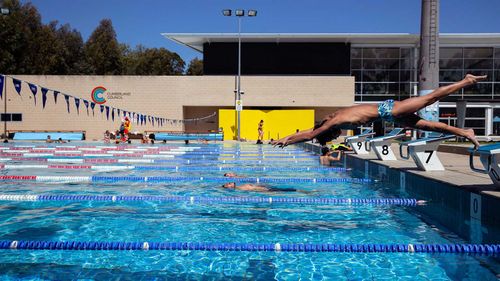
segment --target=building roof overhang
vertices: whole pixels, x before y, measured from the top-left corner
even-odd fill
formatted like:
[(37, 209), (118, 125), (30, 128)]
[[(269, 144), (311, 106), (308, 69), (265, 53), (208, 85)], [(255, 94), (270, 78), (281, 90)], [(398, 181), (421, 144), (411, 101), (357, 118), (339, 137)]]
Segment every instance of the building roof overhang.
[[(355, 45), (419, 45), (420, 34), (400, 33), (241, 33), (241, 41), (247, 43), (328, 43), (347, 43)], [(234, 43), (238, 41), (238, 33), (162, 33), (162, 36), (177, 43), (188, 47), (197, 51), (202, 52), (204, 43), (221, 42), (230, 43)], [(440, 45), (446, 45), (475, 46), (500, 46), (500, 33), (440, 33)]]

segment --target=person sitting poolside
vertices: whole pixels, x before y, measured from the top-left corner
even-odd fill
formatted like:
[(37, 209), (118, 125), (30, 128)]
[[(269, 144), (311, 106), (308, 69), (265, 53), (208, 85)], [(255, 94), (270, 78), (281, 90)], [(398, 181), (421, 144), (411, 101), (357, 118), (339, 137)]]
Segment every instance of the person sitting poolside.
[(53, 143), (53, 140), (52, 140), (50, 135), (48, 135), (46, 139), (46, 143)]
[(61, 138), (57, 138), (59, 139), (54, 142), (59, 143), (66, 143), (66, 141), (65, 141)]
[(461, 81), (448, 85), (439, 88), (426, 95), (406, 99), (401, 101), (387, 100), (378, 104), (366, 104), (356, 105), (340, 109), (330, 114), (320, 123), (312, 129), (292, 134), (274, 142), (274, 146), (284, 147), (292, 144), (316, 139), (322, 145), (340, 136), (342, 129), (350, 129), (379, 120), (390, 122), (406, 127), (427, 131), (431, 131), (451, 134), (466, 138), (474, 144), (475, 148), (479, 148), (479, 143), (477, 140), (473, 129), (464, 129), (451, 126), (444, 123), (426, 120), (418, 116), (416, 112), (436, 102), (465, 87), (469, 86), (486, 79), (487, 75), (481, 76), (476, 76), (468, 74)]
[[(329, 147), (322, 147), (321, 151), (322, 153), (322, 155), (320, 157), (320, 162), (321, 164), (326, 166), (330, 166), (332, 162), (340, 161), (342, 155), (342, 151), (331, 151), (327, 148)], [(338, 153), (336, 157), (331, 156), (334, 152)]]
[(110, 143), (111, 135), (109, 131), (110, 130), (106, 130), (104, 134), (103, 139), (104, 143)]
[(250, 184), (246, 184), (238, 185), (237, 186), (235, 182), (230, 182), (223, 185), (222, 184), (222, 188), (227, 189), (231, 189), (244, 191), (263, 192), (292, 192), (311, 193), (308, 191), (302, 190), (298, 190), (294, 188), (274, 188), (260, 185)]

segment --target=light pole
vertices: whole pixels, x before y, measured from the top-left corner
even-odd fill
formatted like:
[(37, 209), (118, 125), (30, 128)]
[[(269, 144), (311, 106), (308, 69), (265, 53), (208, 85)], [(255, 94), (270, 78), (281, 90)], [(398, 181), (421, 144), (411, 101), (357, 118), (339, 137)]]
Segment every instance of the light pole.
[[(238, 66), (237, 83), (235, 101), (235, 107), (237, 114), (237, 140), (240, 141), (241, 139), (241, 132), (240, 128), (241, 120), (241, 116), (240, 114), (242, 109), (241, 94), (242, 94), (241, 89), (241, 18), (245, 16), (245, 10), (241, 9), (235, 10), (235, 15), (238, 19)], [(224, 16), (232, 16), (232, 9), (224, 9), (222, 12)], [(248, 16), (253, 17), (257, 16), (257, 10), (248, 10)], [(237, 104), (240, 103), (240, 105)]]
[[(8, 139), (7, 132), (7, 85), (6, 87), (7, 81), (7, 76), (5, 75), (3, 76), (4, 92), (4, 98), (4, 135), (5, 139)], [(3, 17), (4, 14), (6, 16), (10, 14), (10, 10), (7, 8), (0, 8), (0, 13)]]

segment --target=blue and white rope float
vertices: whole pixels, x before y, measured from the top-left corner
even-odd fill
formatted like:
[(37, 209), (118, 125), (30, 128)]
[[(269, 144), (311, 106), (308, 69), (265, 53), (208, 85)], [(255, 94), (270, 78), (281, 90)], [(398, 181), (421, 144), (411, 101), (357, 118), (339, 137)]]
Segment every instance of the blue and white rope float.
[(500, 244), (345, 244), (323, 243), (231, 243), (205, 242), (113, 242), (81, 241), (37, 241), (15, 240), (2, 240), (0, 243), (0, 250), (82, 250), (105, 251), (118, 251), (123, 250), (132, 251), (137, 250), (146, 251), (151, 250), (174, 251), (188, 250), (193, 251), (212, 251), (243, 252), (338, 252), (361, 253), (442, 253), (496, 255), (500, 254)]
[(154, 163), (158, 164), (165, 163), (192, 164), (239, 164), (243, 163), (248, 164), (267, 164), (265, 163), (274, 164), (300, 164), (317, 163), (317, 158), (313, 161), (306, 159), (274, 160), (272, 159), (258, 160), (227, 160), (223, 159), (219, 160), (199, 159), (155, 159), (133, 158), (124, 158), (120, 159), (112, 158), (72, 158), (68, 157), (64, 158), (36, 158), (38, 157), (31, 158), (9, 157), (0, 157), (0, 162), (6, 162), (19, 161), (59, 163)]
[(13, 175), (0, 175), (0, 181), (29, 181), (53, 183), (98, 183), (121, 182), (138, 182), (159, 183), (185, 181), (227, 182), (248, 183), (370, 183), (374, 180), (367, 178), (300, 178), (256, 177), (235, 178), (233, 177), (205, 177), (183, 176), (153, 176), (149, 177), (145, 176), (57, 176)]
[(87, 201), (110, 202), (179, 202), (200, 203), (204, 204), (211, 203), (262, 203), (277, 204), (281, 203), (294, 204), (329, 205), (353, 205), (357, 206), (364, 205), (386, 205), (409, 206), (417, 206), (418, 200), (411, 198), (349, 198), (299, 197), (295, 198), (291, 197), (211, 197), (189, 196), (130, 196), (108, 195), (62, 195), (58, 194), (50, 195), (27, 195), (5, 194), (0, 194), (0, 201), (12, 201), (23, 202), (28, 201), (32, 202), (41, 201)]
[(5, 164), (6, 165), (0, 164), (0, 169), (4, 169), (8, 170), (15, 169), (20, 169), (24, 170), (29, 169), (64, 169), (68, 170), (85, 169), (101, 171), (136, 170), (150, 170), (173, 171), (241, 171), (292, 171), (296, 172), (305, 171), (329, 171), (344, 172), (350, 170), (350, 168), (332, 167), (277, 167), (265, 166), (261, 167), (229, 166), (166, 166), (152, 165), (144, 166), (122, 165), (35, 165), (17, 164), (13, 165)]

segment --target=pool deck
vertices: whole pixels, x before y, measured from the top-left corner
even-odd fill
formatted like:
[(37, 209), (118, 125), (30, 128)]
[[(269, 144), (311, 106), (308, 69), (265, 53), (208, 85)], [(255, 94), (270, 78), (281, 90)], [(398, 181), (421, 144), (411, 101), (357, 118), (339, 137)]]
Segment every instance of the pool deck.
[[(412, 159), (400, 159), (399, 154), (399, 145), (395, 142), (391, 147), (396, 155), (398, 161), (384, 161), (378, 160), (374, 153), (367, 155), (357, 155), (350, 152), (346, 153), (342, 163), (347, 168), (352, 168), (354, 173), (360, 174), (364, 172), (364, 176), (380, 180), (383, 188), (392, 195), (418, 199), (428, 201), (427, 205), (417, 210), (432, 225), (437, 222), (453, 232), (466, 239), (475, 243), (499, 243), (500, 237), (500, 191), (493, 183), (488, 175), (472, 171), (469, 166), (469, 156), (465, 154), (466, 148), (458, 146), (449, 148), (443, 147), (447, 151), (457, 151), (461, 154), (442, 152), (441, 146), (437, 153), (446, 171), (423, 171), (418, 168)], [(301, 146), (305, 149), (319, 154), (320, 147), (316, 144), (306, 143)], [(482, 168), (478, 157), (474, 157), (475, 166)]]
[[(488, 175), (472, 171), (469, 166), (469, 156), (459, 154), (442, 152), (437, 151), (438, 155), (446, 170), (444, 171), (425, 171), (419, 170), (413, 160), (401, 159), (399, 155), (396, 155), (398, 161), (385, 161), (377, 160), (377, 158), (373, 153), (368, 155), (357, 155), (349, 152), (348, 157), (355, 157), (385, 166), (389, 168), (395, 169), (418, 175), (422, 177), (448, 184), (473, 192), (495, 197), (500, 199), (500, 191), (492, 182)], [(474, 163), (477, 168), (482, 166), (477, 155), (474, 159)], [(399, 144), (393, 144), (392, 149), (396, 152), (399, 148)]]

